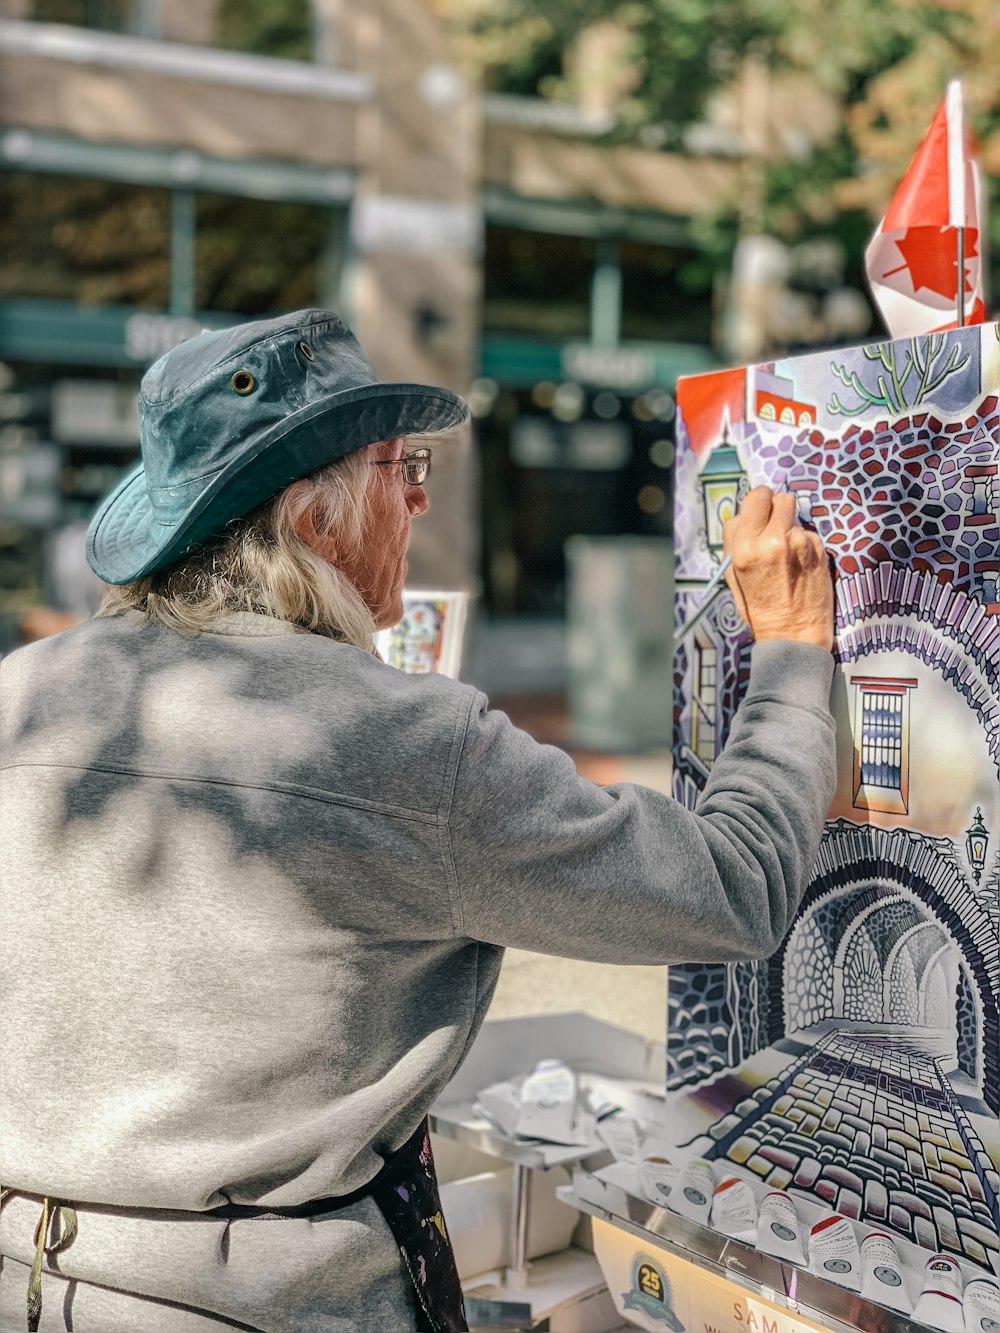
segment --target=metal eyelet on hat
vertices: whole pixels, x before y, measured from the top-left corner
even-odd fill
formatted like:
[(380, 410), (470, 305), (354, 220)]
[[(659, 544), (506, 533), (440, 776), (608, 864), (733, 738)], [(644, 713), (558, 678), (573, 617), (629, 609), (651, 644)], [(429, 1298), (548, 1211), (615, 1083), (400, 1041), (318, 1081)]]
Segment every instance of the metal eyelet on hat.
[(315, 356), (313, 351), (309, 345), (304, 341), (299, 341), (297, 345), (298, 349), (301, 353), (308, 361), (313, 362), (315, 361)]
[(230, 381), (232, 389), (238, 394), (244, 396), (250, 394), (256, 388), (256, 382), (254, 377), (249, 371), (241, 370), (233, 374)]

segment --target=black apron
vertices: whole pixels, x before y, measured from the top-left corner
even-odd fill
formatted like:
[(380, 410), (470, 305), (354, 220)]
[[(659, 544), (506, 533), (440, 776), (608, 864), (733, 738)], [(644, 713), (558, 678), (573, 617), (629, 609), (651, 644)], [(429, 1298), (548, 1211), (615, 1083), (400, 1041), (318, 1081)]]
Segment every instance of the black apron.
[[(408, 1142), (387, 1160), (375, 1179), (349, 1195), (330, 1197), (287, 1208), (270, 1208), (236, 1204), (224, 1205), (200, 1214), (229, 1220), (300, 1218), (335, 1212), (369, 1196), (377, 1204), (395, 1240), (416, 1295), (416, 1333), (465, 1333), (468, 1329), (461, 1286), (442, 1211), (426, 1118)], [(46, 1197), (35, 1236), (36, 1253), (29, 1283), (26, 1326), (29, 1333), (38, 1329), (41, 1312), (41, 1274), (43, 1257), (67, 1248), (75, 1237), (77, 1226), (76, 1210), (68, 1202)], [(0, 1192), (0, 1200), (17, 1191), (9, 1188)]]

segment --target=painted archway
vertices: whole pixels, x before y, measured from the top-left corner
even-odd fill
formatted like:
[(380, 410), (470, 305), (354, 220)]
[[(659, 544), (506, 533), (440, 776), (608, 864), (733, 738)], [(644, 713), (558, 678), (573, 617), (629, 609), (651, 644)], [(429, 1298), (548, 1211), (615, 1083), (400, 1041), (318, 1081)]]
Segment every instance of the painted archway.
[[(925, 923), (938, 927), (937, 949), (965, 971), (967, 985), (976, 997), (970, 1010), (968, 995), (963, 1001), (964, 1067), (975, 1078), (992, 1110), (999, 1110), (998, 1085), (1000, 1058), (1000, 1019), (989, 964), (973, 934), (981, 914), (971, 888), (958, 865), (949, 839), (930, 839), (903, 829), (888, 830), (841, 820), (828, 826), (817, 863), (817, 875), (807, 892), (785, 941), (768, 962), (768, 1044), (776, 1043), (801, 1024), (802, 1005), (786, 988), (786, 981), (795, 974), (796, 962), (788, 957), (790, 946), (818, 936), (808, 922), (812, 917), (833, 962), (834, 984), (832, 999), (824, 1000), (824, 1017), (833, 1017), (838, 1011), (859, 1021), (884, 1022), (884, 985), (878, 990), (878, 1017), (862, 1019), (862, 1014), (876, 1014), (873, 957), (879, 961), (882, 978), (892, 948), (910, 931)], [(837, 991), (837, 979), (846, 965), (871, 972), (872, 982), (849, 1013)], [(871, 949), (859, 941), (848, 959), (851, 941), (867, 920), (891, 907), (897, 918), (895, 936), (880, 930), (881, 945), (866, 931)], [(942, 992), (942, 978), (936, 978), (932, 1000), (935, 1010), (948, 1013), (958, 999)], [(975, 1050), (971, 1045), (973, 1020), (978, 1023)], [(954, 988), (958, 987), (960, 973), (954, 973)], [(942, 977), (948, 990), (948, 970)]]

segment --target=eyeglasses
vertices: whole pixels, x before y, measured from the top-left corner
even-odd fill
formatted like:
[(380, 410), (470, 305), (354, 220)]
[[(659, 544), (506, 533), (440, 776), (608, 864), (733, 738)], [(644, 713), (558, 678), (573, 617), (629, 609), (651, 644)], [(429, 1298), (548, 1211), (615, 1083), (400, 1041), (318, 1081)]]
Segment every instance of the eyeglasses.
[(407, 485), (414, 486), (422, 486), (430, 473), (432, 450), (426, 447), (421, 447), (405, 454), (399, 459), (373, 461), (373, 466), (401, 466), (404, 478)]

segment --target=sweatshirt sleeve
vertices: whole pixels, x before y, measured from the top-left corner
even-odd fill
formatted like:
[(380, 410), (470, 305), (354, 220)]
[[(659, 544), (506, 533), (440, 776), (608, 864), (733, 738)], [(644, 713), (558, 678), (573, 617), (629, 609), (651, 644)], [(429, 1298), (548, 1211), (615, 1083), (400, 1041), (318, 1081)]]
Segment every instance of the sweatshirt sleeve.
[(586, 960), (638, 964), (749, 959), (769, 955), (782, 939), (808, 882), (836, 781), (834, 723), (828, 708), (834, 659), (820, 647), (775, 639), (752, 648), (751, 682), (694, 813), (667, 796), (631, 783), (600, 787), (578, 776), (571, 758), (556, 748), (538, 744), (500, 712), (489, 712), (485, 696), (475, 695), (457, 771), (449, 827), (457, 899), (465, 935), (486, 942)]

